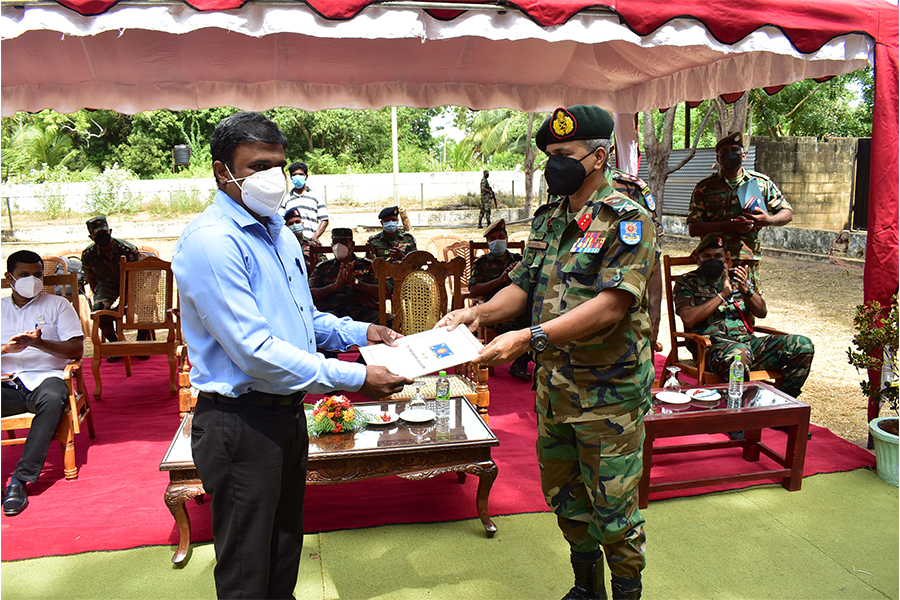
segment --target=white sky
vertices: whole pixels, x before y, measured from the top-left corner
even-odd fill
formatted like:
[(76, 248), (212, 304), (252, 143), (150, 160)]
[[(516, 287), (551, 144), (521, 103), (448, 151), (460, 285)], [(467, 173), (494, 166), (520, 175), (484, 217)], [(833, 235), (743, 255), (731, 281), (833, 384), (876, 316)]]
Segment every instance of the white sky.
[(432, 136), (437, 137), (445, 136), (457, 142), (465, 137), (465, 133), (453, 125), (453, 114), (449, 111), (445, 111), (440, 115), (431, 119), (430, 124)]

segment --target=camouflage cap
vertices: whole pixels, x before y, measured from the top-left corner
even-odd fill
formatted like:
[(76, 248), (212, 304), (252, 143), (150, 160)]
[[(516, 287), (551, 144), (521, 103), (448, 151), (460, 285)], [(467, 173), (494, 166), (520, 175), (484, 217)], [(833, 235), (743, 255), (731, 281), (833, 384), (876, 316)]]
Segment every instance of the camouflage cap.
[(284, 213), (284, 218), (286, 222), (294, 218), (301, 217), (300, 208), (298, 207), (294, 207), (289, 209)]
[(386, 218), (393, 216), (399, 216), (399, 206), (391, 206), (381, 210), (378, 216), (379, 220), (383, 220)]
[(99, 231), (109, 231), (110, 229), (106, 216), (96, 216), (86, 220), (86, 225), (90, 236)]
[(332, 240), (341, 239), (348, 239), (352, 240), (353, 236), (353, 232), (351, 228), (333, 228), (331, 236)]
[(737, 131), (728, 134), (722, 138), (716, 143), (715, 148), (716, 152), (721, 147), (725, 145), (738, 145), (744, 148), (744, 136), (741, 131)]
[(537, 147), (544, 152), (549, 144), (558, 143), (574, 140), (599, 139), (609, 139), (613, 133), (614, 123), (612, 115), (607, 111), (597, 106), (587, 105), (577, 105), (567, 108), (557, 107), (539, 128), (535, 137)]
[(502, 218), (497, 220), (492, 223), (485, 229), (484, 233), (484, 237), (488, 237), (492, 233), (496, 231), (501, 230), (506, 231), (506, 224), (505, 219)]

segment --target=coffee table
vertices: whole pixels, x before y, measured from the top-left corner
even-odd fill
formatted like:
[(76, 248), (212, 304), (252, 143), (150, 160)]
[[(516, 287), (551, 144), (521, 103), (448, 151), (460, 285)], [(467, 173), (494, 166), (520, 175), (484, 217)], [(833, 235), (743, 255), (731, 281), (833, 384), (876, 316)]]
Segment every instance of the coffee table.
[[(801, 489), (809, 426), (810, 407), (763, 382), (749, 382), (744, 385), (741, 409), (727, 409), (727, 384), (700, 387), (719, 391), (722, 397), (715, 402), (692, 401), (686, 404), (655, 403), (644, 419), (646, 435), (643, 454), (643, 475), (639, 484), (639, 508), (646, 508), (651, 492), (701, 487), (718, 484), (781, 478), (783, 487), (791, 492)], [(783, 468), (654, 484), (651, 479), (654, 455), (692, 452), (731, 447), (741, 448), (743, 460), (757, 463), (762, 453)], [(724, 433), (741, 430), (745, 431), (743, 440), (723, 440), (671, 446), (653, 446), (657, 439), (702, 434)], [(784, 453), (780, 454), (760, 441), (762, 428), (783, 427), (789, 428)], [(653, 389), (654, 397), (661, 390)]]
[[(450, 398), (450, 416), (423, 423), (408, 423), (402, 420), (389, 425), (371, 425), (353, 434), (332, 434), (310, 439), (307, 478), (309, 484), (334, 484), (390, 475), (395, 475), (412, 480), (422, 480), (455, 471), (462, 483), (468, 473), (479, 477), (476, 505), (482, 525), (489, 538), (498, 530), (488, 514), (488, 497), (499, 470), (491, 457), (491, 448), (500, 444), (497, 438), (465, 397)], [(160, 470), (169, 472), (170, 481), (165, 493), (165, 501), (179, 528), (179, 545), (171, 561), (180, 567), (184, 566), (190, 545), (190, 521), (185, 506), (186, 501), (205, 493), (192, 458), (190, 442), (192, 413), (185, 415), (160, 465)], [(406, 401), (353, 403), (357, 409), (378, 413), (385, 411), (400, 413), (406, 408)]]

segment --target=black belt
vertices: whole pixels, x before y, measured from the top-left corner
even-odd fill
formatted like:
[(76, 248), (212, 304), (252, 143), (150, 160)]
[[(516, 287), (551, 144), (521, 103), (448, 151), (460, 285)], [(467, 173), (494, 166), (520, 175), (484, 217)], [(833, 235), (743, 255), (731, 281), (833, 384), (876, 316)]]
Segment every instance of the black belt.
[(302, 403), (307, 394), (305, 391), (296, 392), (289, 395), (282, 395), (256, 391), (250, 391), (237, 397), (229, 397), (213, 392), (200, 392), (197, 397), (214, 402), (237, 405), (268, 406), (277, 407), (296, 406)]

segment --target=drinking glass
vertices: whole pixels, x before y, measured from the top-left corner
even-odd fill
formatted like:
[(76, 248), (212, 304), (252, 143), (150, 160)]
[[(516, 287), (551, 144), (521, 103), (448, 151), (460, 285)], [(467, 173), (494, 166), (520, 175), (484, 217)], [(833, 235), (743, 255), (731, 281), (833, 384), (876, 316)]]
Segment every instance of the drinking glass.
[(675, 366), (670, 366), (666, 368), (670, 375), (663, 387), (665, 391), (669, 391), (679, 393), (683, 390), (677, 374), (681, 369)]

